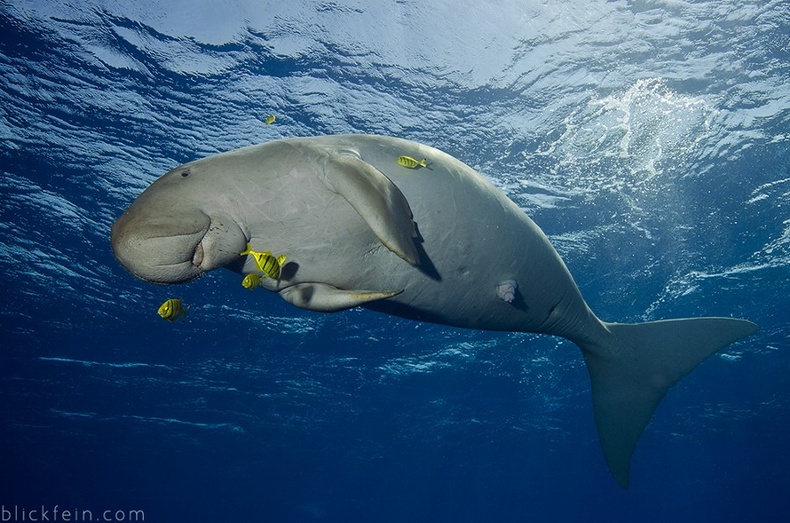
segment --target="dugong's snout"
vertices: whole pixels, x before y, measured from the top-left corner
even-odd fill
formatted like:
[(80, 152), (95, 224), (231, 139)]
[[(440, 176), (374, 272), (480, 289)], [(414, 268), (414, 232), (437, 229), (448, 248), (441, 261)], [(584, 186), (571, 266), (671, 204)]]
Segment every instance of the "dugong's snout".
[(247, 239), (239, 227), (230, 217), (223, 215), (211, 216), (199, 211), (185, 213), (150, 216), (132, 207), (116, 221), (111, 230), (111, 242), (114, 253), (119, 262), (135, 276), (151, 283), (167, 284), (188, 282), (211, 270), (239, 260), (239, 253), (245, 248)]
[(175, 283), (188, 281), (197, 277), (202, 273), (200, 266), (205, 255), (202, 245), (202, 239), (210, 227), (210, 218), (202, 213), (191, 215), (187, 221), (180, 215), (177, 220), (172, 216), (148, 216), (132, 208), (119, 218), (114, 224), (111, 231), (111, 242), (114, 253), (119, 262), (135, 276), (152, 283)]

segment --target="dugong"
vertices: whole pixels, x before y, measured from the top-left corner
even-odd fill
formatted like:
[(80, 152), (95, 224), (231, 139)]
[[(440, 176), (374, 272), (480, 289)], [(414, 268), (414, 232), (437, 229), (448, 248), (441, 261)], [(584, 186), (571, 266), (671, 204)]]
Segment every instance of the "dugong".
[[(638, 439), (667, 390), (711, 354), (758, 329), (750, 321), (728, 318), (686, 318), (631, 324), (603, 322), (589, 309), (568, 269), (541, 229), (499, 190), (471, 168), (447, 154), (429, 146), (397, 138), (366, 135), (339, 135), (279, 140), (203, 158), (171, 170), (147, 188), (112, 226), (111, 241), (116, 258), (130, 273), (146, 281), (159, 284), (185, 283), (221, 266), (244, 274), (258, 271), (252, 256), (239, 256), (247, 248), (287, 255), (279, 279), (264, 278), (261, 285), (295, 306), (316, 311), (332, 312), (359, 306), (407, 318), (465, 328), (541, 333), (564, 337), (580, 347), (591, 378), (595, 422), (606, 461), (613, 477), (624, 489), (628, 486), (630, 461)], [(425, 161), (425, 167), (407, 168), (396, 161), (401, 155)]]

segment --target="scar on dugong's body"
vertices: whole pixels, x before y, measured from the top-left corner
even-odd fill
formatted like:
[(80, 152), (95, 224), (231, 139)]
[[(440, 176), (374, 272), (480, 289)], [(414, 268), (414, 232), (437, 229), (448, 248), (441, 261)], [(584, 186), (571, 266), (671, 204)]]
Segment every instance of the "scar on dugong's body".
[[(636, 324), (604, 323), (589, 309), (561, 258), (538, 226), (502, 193), (464, 163), (430, 146), (395, 138), (363, 135), (345, 135), (275, 141), (201, 159), (173, 169), (145, 190), (112, 227), (112, 245), (117, 258), (132, 274), (146, 281), (164, 284), (186, 282), (221, 266), (244, 274), (256, 271), (254, 260), (238, 256), (247, 246), (288, 255), (279, 280), (265, 278), (260, 284), (300, 308), (331, 312), (360, 305), (407, 318), (469, 328), (542, 333), (565, 337), (580, 347), (591, 376), (595, 421), (608, 467), (619, 484), (627, 487), (631, 456), (640, 435), (666, 391), (710, 354), (758, 330), (750, 321), (728, 318), (688, 318)], [(425, 158), (431, 169), (411, 170), (396, 161), (400, 157)]]

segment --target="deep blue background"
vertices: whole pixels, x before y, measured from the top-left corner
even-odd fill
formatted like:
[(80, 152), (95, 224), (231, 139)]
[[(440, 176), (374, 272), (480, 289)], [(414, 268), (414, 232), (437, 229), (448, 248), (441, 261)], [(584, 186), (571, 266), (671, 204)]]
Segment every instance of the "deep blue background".
[[(781, 2), (582, 2), (553, 7), (531, 2), (504, 2), (494, 7), (439, 2), (297, 2), (292, 5), (191, 3), (188, 11), (177, 6), (0, 2), (0, 293), (0, 504), (5, 507), (145, 510), (146, 521), (783, 521), (790, 507), (788, 285), (790, 257), (789, 8)], [(561, 340), (533, 335), (467, 331), (406, 321), (357, 310), (327, 316), (296, 310), (265, 291), (246, 292), (235, 275), (218, 273), (178, 288), (153, 287), (133, 279), (112, 259), (109, 225), (146, 185), (175, 165), (211, 153), (267, 140), (336, 132), (375, 132), (419, 140), (444, 149), (486, 174), (543, 227), (567, 262), (592, 308), (607, 321), (631, 321), (698, 315), (737, 315), (759, 323), (762, 331), (711, 358), (669, 392), (636, 448), (629, 491), (622, 491), (608, 475), (594, 431), (587, 373), (577, 348)], [(159, 303), (174, 295), (191, 304), (188, 322), (170, 325), (155, 316)], [(278, 114), (276, 125), (262, 125), (268, 113)]]

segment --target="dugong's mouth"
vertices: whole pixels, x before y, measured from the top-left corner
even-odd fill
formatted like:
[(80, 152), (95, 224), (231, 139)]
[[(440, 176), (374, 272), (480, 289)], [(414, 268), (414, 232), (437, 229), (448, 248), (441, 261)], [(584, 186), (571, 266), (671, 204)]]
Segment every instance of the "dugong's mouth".
[(193, 266), (200, 270), (204, 257), (204, 250), (202, 242), (202, 237), (200, 242), (198, 242), (195, 248), (191, 261)]
[[(208, 272), (216, 267), (208, 266), (203, 263), (207, 260), (206, 251), (203, 244), (209, 230), (208, 226), (204, 230), (194, 233), (186, 234), (179, 238), (170, 238), (174, 247), (171, 252), (172, 258), (156, 264), (157, 274), (156, 280), (133, 271), (135, 275), (151, 283), (160, 284), (185, 283), (203, 276)], [(195, 246), (191, 249), (178, 248), (178, 240), (186, 241), (188, 237)], [(183, 253), (180, 257), (179, 252)]]
[(247, 236), (241, 229), (238, 223), (231, 217), (223, 213), (215, 213), (210, 216), (210, 222), (204, 233), (192, 251), (190, 261), (191, 266), (196, 273), (193, 279), (215, 269), (239, 262), (241, 252), (245, 249), (248, 240)]

